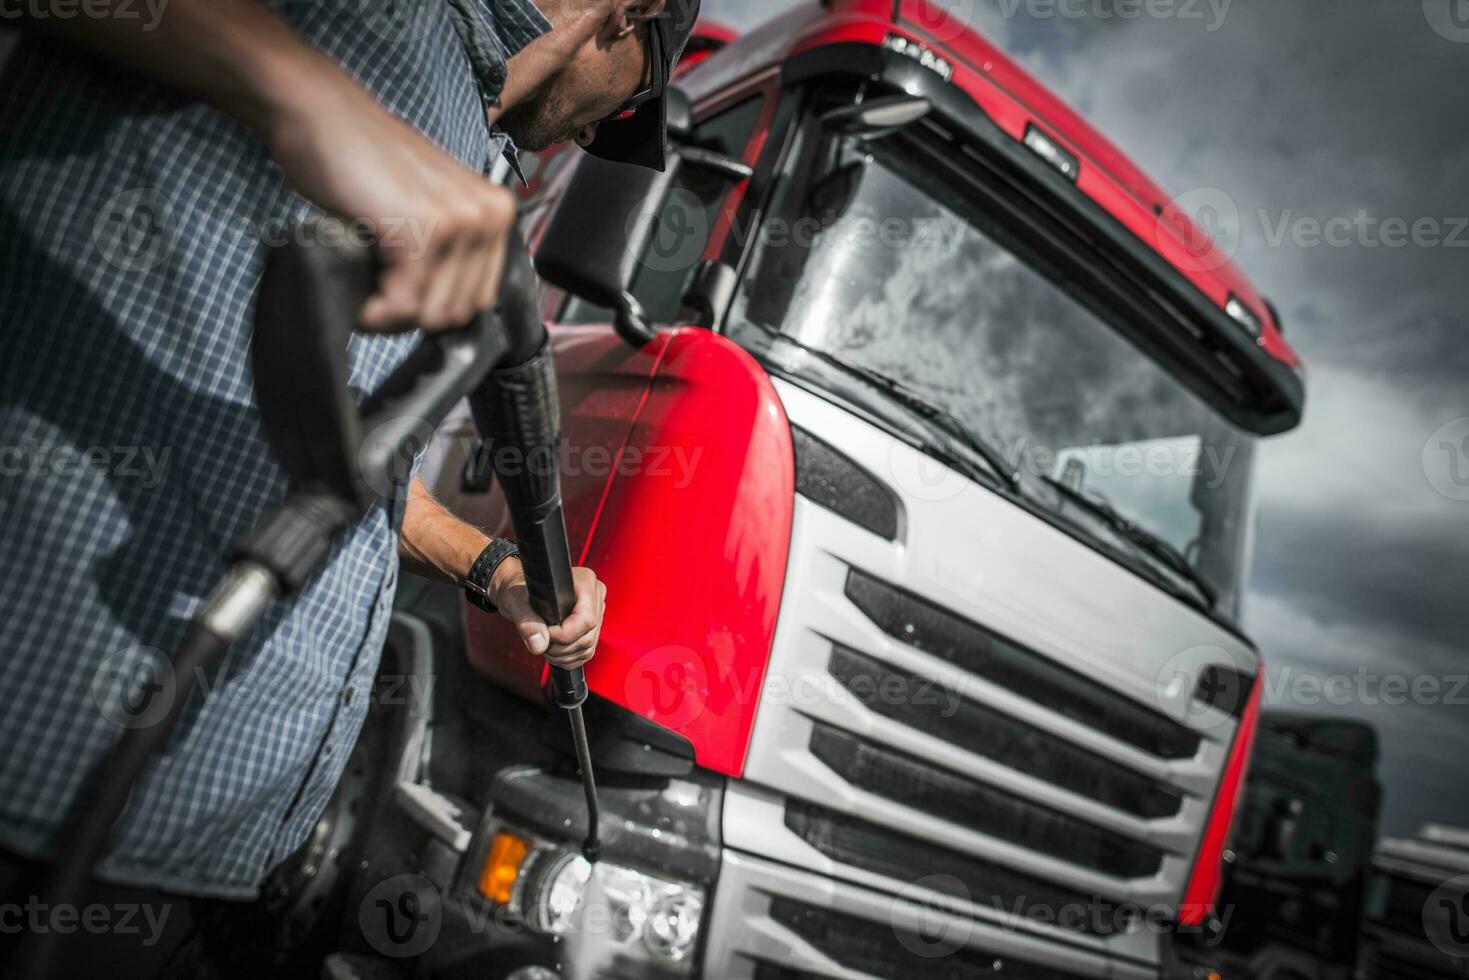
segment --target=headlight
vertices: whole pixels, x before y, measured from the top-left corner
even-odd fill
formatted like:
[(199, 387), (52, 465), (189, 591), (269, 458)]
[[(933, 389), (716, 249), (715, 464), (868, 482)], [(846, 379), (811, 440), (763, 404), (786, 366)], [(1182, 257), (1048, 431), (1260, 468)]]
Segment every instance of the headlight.
[(573, 926), (578, 908), (586, 891), (593, 867), (580, 855), (565, 854), (551, 857), (547, 866), (540, 876), (538, 886), (532, 888), (524, 904), (528, 924), (537, 931), (553, 934), (563, 934)]
[(648, 914), (643, 936), (645, 944), (656, 954), (670, 961), (682, 960), (690, 954), (696, 941), (702, 915), (703, 905), (701, 898), (689, 891), (669, 892), (657, 900)]
[(1253, 311), (1235, 296), (1231, 294), (1228, 298), (1225, 309), (1226, 313), (1257, 339), (1261, 337), (1263, 329), (1261, 320)]
[(704, 893), (699, 887), (604, 861), (592, 866), (580, 855), (559, 846), (522, 835), (503, 832), (494, 839), (479, 878), (481, 892), (537, 932), (562, 937), (561, 954), (577, 967), (572, 974), (598, 975), (598, 968), (616, 965), (618, 975), (685, 975), (690, 971), (704, 910)]

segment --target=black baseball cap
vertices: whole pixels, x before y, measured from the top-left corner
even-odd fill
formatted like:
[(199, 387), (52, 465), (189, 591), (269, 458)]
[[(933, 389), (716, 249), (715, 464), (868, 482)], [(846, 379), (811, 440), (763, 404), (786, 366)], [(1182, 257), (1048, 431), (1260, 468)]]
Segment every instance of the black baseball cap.
[(666, 90), (672, 79), (676, 65), (688, 42), (699, 13), (700, 0), (668, 0), (662, 12), (648, 22), (649, 34), (648, 42), (652, 59), (652, 84), (599, 126), (597, 136), (586, 148), (588, 152), (605, 159), (642, 166), (661, 171), (665, 168), (667, 140), (667, 109)]

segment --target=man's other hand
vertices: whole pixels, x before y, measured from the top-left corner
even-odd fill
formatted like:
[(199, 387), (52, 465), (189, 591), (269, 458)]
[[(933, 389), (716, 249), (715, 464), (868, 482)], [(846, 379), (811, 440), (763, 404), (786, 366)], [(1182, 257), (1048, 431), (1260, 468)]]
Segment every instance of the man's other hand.
[(361, 310), (360, 327), (368, 331), (437, 330), (461, 326), (495, 302), (507, 238), (515, 221), (513, 194), (466, 167), (379, 105), (368, 93), (343, 75), (336, 84), (328, 84), (284, 107), (269, 123), (264, 136), (288, 183), (307, 200), (348, 222), (363, 222), (377, 238), (382, 267), (376, 291)]
[(377, 237), (383, 268), (377, 290), (361, 312), (361, 327), (368, 330), (441, 329), (462, 325), (494, 302), (514, 210), (513, 195), (459, 162), (387, 110), (336, 63), (301, 38), (290, 25), (264, 3), (247, 0), (170, 0), (156, 24), (144, 26), (144, 18), (64, 15), (61, 0), (37, 0), (20, 13), (28, 23), (218, 107), (259, 133), (289, 184), (307, 200), (348, 223), (362, 222)]
[(576, 600), (572, 613), (562, 624), (550, 628), (530, 607), (528, 589), (519, 560), (511, 558), (501, 563), (491, 580), (487, 596), (504, 617), (511, 621), (530, 652), (544, 656), (555, 666), (567, 669), (578, 667), (590, 660), (595, 652), (605, 611), (606, 589), (590, 568), (578, 567), (573, 570)]

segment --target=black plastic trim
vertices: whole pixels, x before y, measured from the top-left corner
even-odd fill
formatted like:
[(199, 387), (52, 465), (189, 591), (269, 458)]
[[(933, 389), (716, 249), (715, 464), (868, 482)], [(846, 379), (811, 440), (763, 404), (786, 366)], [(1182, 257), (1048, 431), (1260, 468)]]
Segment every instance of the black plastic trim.
[(1222, 711), (1238, 720), (1242, 717), (1256, 681), (1256, 675), (1247, 674), (1223, 665), (1211, 664), (1201, 670), (1196, 688), (1192, 696), (1195, 701)]
[[(835, 644), (828, 666), (829, 673), (870, 710), (955, 746), (1084, 797), (1148, 820), (1176, 815), (1182, 807), (1183, 795), (1180, 791), (1038, 727), (989, 706), (963, 697), (958, 691), (947, 691), (937, 682), (881, 662), (840, 644)], [(881, 697), (862, 697), (868, 692), (883, 692)]]
[[(1123, 925), (1114, 919), (1118, 905), (1029, 874), (811, 803), (790, 800), (786, 806), (785, 825), (809, 845), (835, 861), (899, 881), (912, 883), (974, 904), (1074, 932), (1102, 935), (1113, 934)], [(1061, 915), (1067, 910), (1083, 912), (1073, 918)]]
[(815, 723), (810, 744), (812, 755), (855, 787), (971, 830), (1083, 867), (1123, 878), (1140, 878), (1155, 875), (1162, 865), (1163, 851), (995, 786), (965, 777), (927, 761), (822, 724)]
[[(921, 934), (783, 896), (775, 896), (770, 903), (769, 917), (845, 967), (892, 980), (966, 980), (970, 978), (997, 977), (1006, 980), (1083, 980), (1083, 976), (967, 944), (948, 951), (950, 937)], [(947, 955), (935, 955), (941, 949)]]
[[(597, 770), (643, 776), (666, 777), (683, 777), (693, 773), (695, 752), (692, 743), (685, 737), (596, 694), (590, 694), (583, 707), (593, 763)], [(571, 755), (573, 749), (569, 729), (557, 712), (553, 712), (550, 719), (552, 723), (545, 733), (546, 740)]]
[(898, 540), (900, 525), (900, 504), (891, 489), (874, 475), (828, 444), (805, 430), (793, 425), (791, 429), (794, 448), (796, 488), (797, 493), (869, 531), (891, 541)]
[(881, 629), (899, 641), (984, 678), (1038, 704), (1165, 760), (1195, 757), (1202, 739), (1198, 733), (1157, 712), (997, 633), (854, 568), (849, 572), (844, 594)]

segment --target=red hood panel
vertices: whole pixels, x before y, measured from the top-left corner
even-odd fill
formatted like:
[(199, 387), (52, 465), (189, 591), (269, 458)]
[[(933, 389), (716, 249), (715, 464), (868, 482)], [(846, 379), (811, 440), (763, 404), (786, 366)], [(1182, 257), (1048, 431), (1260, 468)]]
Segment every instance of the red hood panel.
[[(563, 409), (563, 486), (571, 545), (608, 586), (607, 610), (597, 655), (586, 670), (592, 691), (690, 739), (699, 765), (734, 777), (741, 774), (763, 683), (786, 573), (794, 496), (793, 452), (788, 421), (769, 377), (748, 353), (724, 338), (694, 327), (665, 331), (648, 353), (630, 353), (608, 327), (554, 329)], [(527, 655), (504, 621), (466, 609), (471, 660), (488, 675), (521, 694), (539, 697), (544, 663)], [(497, 492), (486, 498), (485, 516), (499, 521), (504, 502)]]
[(689, 738), (700, 766), (738, 777), (741, 773), (768, 660), (786, 573), (794, 493), (794, 462), (789, 424), (767, 373), (738, 345), (703, 330), (686, 328), (672, 331), (648, 397), (633, 429), (625, 458), (636, 470), (613, 481), (584, 561), (608, 583), (608, 606), (598, 654), (587, 670), (591, 690)]
[[(553, 329), (551, 336), (556, 359), (563, 431), (562, 488), (569, 542), (578, 563), (615, 468), (612, 463), (625, 442), (645, 398), (665, 342), (662, 337), (645, 351), (633, 351), (607, 327), (566, 326)], [(466, 605), (465, 620), (470, 662), (496, 682), (527, 697), (540, 698), (544, 660), (527, 652), (507, 622), (498, 616), (488, 616)], [(493, 536), (510, 536), (511, 527), (503, 496), (496, 485), (488, 495), (463, 498), (464, 516)]]

